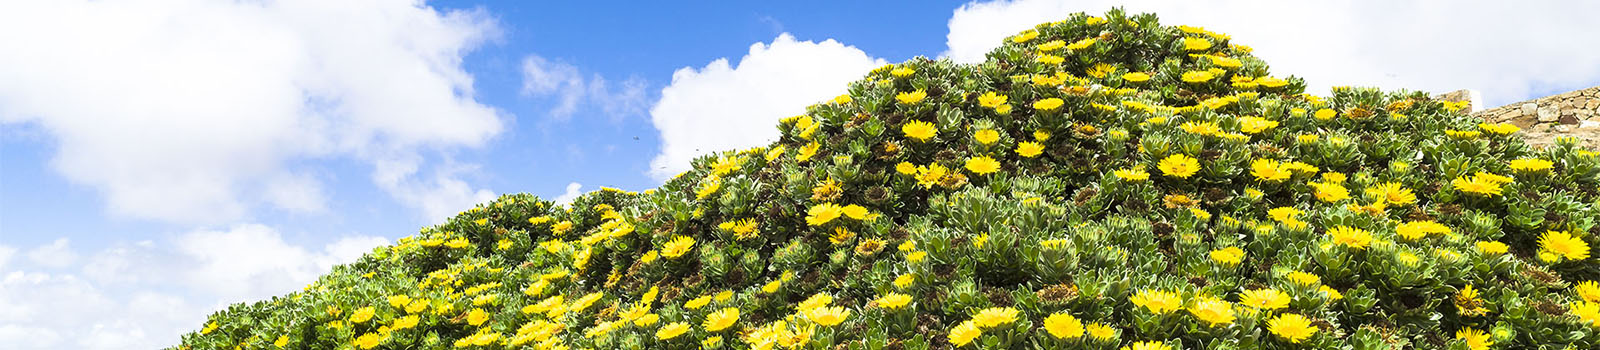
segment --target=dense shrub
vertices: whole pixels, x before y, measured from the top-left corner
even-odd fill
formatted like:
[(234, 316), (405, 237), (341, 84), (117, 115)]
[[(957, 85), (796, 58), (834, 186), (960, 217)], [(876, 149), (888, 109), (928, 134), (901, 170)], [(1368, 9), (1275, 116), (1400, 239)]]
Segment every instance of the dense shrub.
[(1116, 9), (1099, 18), (1079, 14), (1010, 37), (979, 66), (919, 58), (877, 69), (836, 98), (779, 123), (782, 138), (766, 147), (708, 155), (662, 187), (638, 193), (608, 189), (584, 195), (565, 208), (526, 194), (504, 196), (340, 267), (299, 293), (218, 311), (200, 331), (184, 336), (182, 349), (522, 349), (824, 349), (1201, 349), (1600, 348), (1600, 266), (1590, 255), (1600, 233), (1600, 158), (1566, 141), (1545, 149), (1530, 149), (1509, 125), (1484, 124), (1420, 92), (1338, 87), (1330, 97), (1306, 96), (1302, 79), (1277, 74), (1226, 35), (1188, 26), (1160, 27), (1154, 15), (1127, 16)]

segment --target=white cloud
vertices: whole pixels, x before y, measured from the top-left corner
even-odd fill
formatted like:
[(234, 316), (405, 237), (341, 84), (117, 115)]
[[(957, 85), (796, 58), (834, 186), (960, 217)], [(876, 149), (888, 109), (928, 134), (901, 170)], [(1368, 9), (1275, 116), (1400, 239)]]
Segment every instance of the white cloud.
[(1583, 1), (1510, 2), (1488, 1), (1429, 2), (1411, 1), (1353, 2), (1306, 2), (1242, 1), (1202, 2), (1167, 0), (1125, 3), (1114, 1), (1019, 0), (967, 4), (956, 10), (949, 22), (946, 57), (959, 62), (978, 62), (1005, 37), (1043, 22), (1059, 20), (1074, 12), (1100, 14), (1115, 6), (1125, 6), (1130, 13), (1155, 12), (1166, 25), (1189, 24), (1232, 35), (1234, 42), (1255, 47), (1255, 54), (1271, 63), (1274, 74), (1295, 75), (1307, 79), (1310, 93), (1325, 94), (1330, 86), (1376, 86), (1388, 89), (1404, 88), (1438, 93), (1462, 89), (1480, 90), (1491, 106), (1510, 103), (1554, 90), (1572, 90), (1600, 84), (1600, 45), (1593, 45), (1593, 38), (1600, 37), (1600, 27), (1592, 24), (1593, 13), (1600, 13), (1600, 3)]
[[(161, 243), (151, 241), (117, 244), (85, 258), (78, 272), (37, 262), (0, 265), (0, 343), (16, 349), (149, 349), (176, 345), (179, 335), (202, 325), (205, 316), (232, 303), (253, 301), (301, 289), (337, 264), (351, 262), (374, 247), (390, 243), (384, 237), (346, 236), (317, 249), (287, 242), (274, 228), (248, 223), (223, 230), (198, 230), (177, 235)], [(0, 260), (4, 260), (8, 248), (0, 245)]]
[(777, 137), (776, 122), (781, 118), (803, 113), (805, 107), (844, 93), (849, 82), (859, 79), (872, 69), (887, 63), (884, 59), (872, 57), (859, 49), (830, 39), (821, 42), (799, 41), (785, 32), (769, 43), (753, 43), (747, 55), (731, 66), (727, 58), (720, 58), (699, 69), (685, 67), (674, 72), (671, 84), (661, 91), (661, 98), (650, 111), (654, 125), (661, 132), (662, 150), (652, 161), (649, 175), (663, 181), (687, 169), (694, 158), (711, 152), (764, 145)]
[(554, 198), (553, 201), (556, 205), (560, 205), (564, 206), (571, 203), (583, 193), (579, 190), (583, 187), (579, 182), (571, 182), (566, 187), (564, 193)]
[(60, 238), (47, 245), (41, 246), (33, 249), (26, 253), (29, 260), (35, 264), (45, 267), (59, 269), (72, 265), (77, 259), (76, 253), (71, 250), (69, 238)]
[(295, 0), (257, 2), (65, 0), (17, 3), (0, 12), (0, 32), (29, 34), (0, 36), (0, 123), (34, 123), (53, 137), (56, 151), (50, 165), (69, 180), (95, 189), (105, 195), (107, 209), (117, 215), (183, 223), (221, 223), (243, 218), (263, 207), (292, 212), (323, 211), (326, 200), (319, 177), (307, 175), (307, 162), (346, 158), (364, 161), (411, 156), (423, 151), (478, 147), (502, 129), (501, 113), (473, 99), (472, 76), (461, 68), (461, 57), (498, 32), (493, 21), (482, 11), (438, 11), (417, 1), (341, 1)]
[(476, 166), (449, 163), (439, 166), (428, 177), (419, 176), (419, 161), (414, 158), (392, 159), (376, 160), (373, 182), (389, 193), (399, 201), (419, 209), (425, 220), (432, 222), (445, 220), (476, 204), (494, 199), (496, 195), (492, 190), (475, 188), (460, 178), (460, 174), (473, 172), (477, 170)]
[(553, 96), (557, 101), (548, 114), (557, 120), (567, 120), (583, 106), (595, 108), (615, 122), (625, 117), (643, 114), (646, 103), (645, 89), (647, 84), (641, 79), (636, 77), (625, 80), (617, 90), (613, 90), (608, 81), (597, 73), (585, 80), (577, 67), (564, 62), (552, 61), (537, 55), (529, 55), (523, 59), (523, 82), (522, 93), (527, 96), (544, 97)]
[(0, 271), (5, 271), (10, 261), (15, 255), (17, 250), (11, 247), (3, 245), (0, 245)]

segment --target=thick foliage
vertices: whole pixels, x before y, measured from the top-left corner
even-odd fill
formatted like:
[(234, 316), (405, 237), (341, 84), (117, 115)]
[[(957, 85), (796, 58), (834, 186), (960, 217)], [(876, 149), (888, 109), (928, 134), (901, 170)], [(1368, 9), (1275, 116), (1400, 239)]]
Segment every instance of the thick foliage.
[(526, 194), (504, 196), (345, 265), (298, 293), (219, 311), (200, 331), (184, 336), (182, 349), (450, 349), (715, 349), (930, 349), (969, 348), (1206, 349), (1600, 348), (1600, 265), (1589, 255), (1600, 234), (1600, 158), (1567, 142), (1531, 150), (1509, 125), (1483, 124), (1422, 93), (1339, 87), (1331, 97), (1305, 96), (1301, 79), (1269, 75), (1268, 66), (1226, 36), (1194, 27), (1162, 27), (1153, 15), (1126, 16), (1116, 9), (1102, 17), (1078, 15), (1012, 36), (980, 66), (921, 59), (883, 67), (849, 86), (849, 92), (780, 123), (781, 139), (766, 147), (708, 155), (662, 187), (638, 193), (609, 189), (588, 194), (564, 208)]

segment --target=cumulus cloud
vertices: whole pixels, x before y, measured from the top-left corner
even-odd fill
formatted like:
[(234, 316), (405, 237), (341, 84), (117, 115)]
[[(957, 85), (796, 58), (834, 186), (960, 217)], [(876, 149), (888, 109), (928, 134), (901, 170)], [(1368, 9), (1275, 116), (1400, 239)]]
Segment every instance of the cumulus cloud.
[[(338, 264), (351, 262), (374, 247), (390, 243), (386, 238), (360, 235), (342, 237), (318, 248), (289, 243), (272, 227), (246, 223), (221, 230), (197, 230), (176, 235), (169, 240), (120, 243), (87, 255), (83, 262), (57, 266), (53, 262), (25, 261), (8, 264), (3, 261), (14, 248), (0, 246), (0, 343), (16, 349), (148, 349), (176, 345), (179, 335), (202, 325), (205, 316), (231, 303), (253, 301), (298, 290)], [(70, 250), (70, 245), (58, 241), (28, 250), (54, 249)]]
[(860, 78), (872, 69), (887, 63), (884, 59), (871, 57), (861, 50), (830, 39), (820, 42), (800, 41), (785, 32), (769, 43), (754, 43), (748, 53), (734, 65), (726, 58), (719, 58), (701, 68), (685, 67), (674, 72), (671, 84), (662, 90), (660, 99), (650, 112), (654, 126), (661, 132), (662, 150), (652, 161), (649, 175), (663, 181), (687, 169), (694, 158), (710, 152), (764, 145), (777, 138), (776, 123), (781, 118), (803, 113), (806, 106), (823, 101), (845, 92), (847, 83)]
[[(414, 155), (423, 151), (478, 147), (502, 129), (501, 113), (474, 100), (471, 75), (461, 69), (461, 58), (497, 32), (494, 22), (482, 11), (439, 11), (415, 1), (343, 1), (291, 0), (258, 2), (65, 0), (17, 3), (0, 12), (0, 32), (29, 34), (0, 36), (0, 119), (0, 123), (33, 123), (53, 137), (52, 168), (68, 179), (103, 193), (108, 211), (123, 216), (182, 223), (222, 223), (245, 217), (259, 207), (294, 212), (321, 212), (327, 197), (319, 179), (301, 165), (324, 159), (376, 160)], [(438, 188), (442, 191), (477, 192), (470, 188)]]
[(1311, 93), (1326, 94), (1330, 86), (1375, 86), (1391, 89), (1405, 88), (1439, 93), (1462, 89), (1480, 90), (1490, 106), (1515, 102), (1542, 94), (1582, 88), (1600, 84), (1600, 45), (1592, 45), (1592, 38), (1600, 37), (1600, 27), (1592, 25), (1592, 14), (1600, 12), (1600, 2), (1534, 2), (1461, 1), (1447, 3), (1403, 1), (1365, 2), (1282, 2), (1237, 0), (1217, 2), (1202, 2), (1167, 0), (1124, 3), (1117, 1), (1020, 0), (970, 3), (957, 9), (950, 20), (945, 56), (959, 62), (978, 62), (1005, 37), (1040, 23), (1058, 20), (1073, 12), (1101, 13), (1115, 6), (1125, 6), (1130, 13), (1156, 12), (1165, 24), (1189, 24), (1232, 35), (1234, 42), (1254, 46), (1256, 55), (1270, 62), (1275, 74), (1290, 74), (1306, 78)]
[(634, 77), (624, 81), (614, 90), (609, 82), (598, 73), (585, 80), (577, 67), (568, 63), (549, 60), (537, 55), (529, 55), (523, 59), (523, 82), (522, 93), (526, 96), (555, 98), (555, 103), (547, 114), (556, 120), (568, 120), (572, 114), (584, 106), (596, 109), (613, 121), (619, 121), (624, 117), (643, 114), (647, 101), (645, 90), (647, 85), (643, 79)]
[(579, 182), (571, 182), (566, 187), (564, 193), (558, 196), (553, 199), (556, 205), (566, 205), (571, 203), (583, 193), (579, 190), (583, 187)]
[(69, 248), (70, 240), (67, 238), (59, 238), (50, 244), (31, 249), (27, 254), (28, 259), (35, 264), (46, 267), (59, 269), (72, 265), (77, 259), (76, 253)]

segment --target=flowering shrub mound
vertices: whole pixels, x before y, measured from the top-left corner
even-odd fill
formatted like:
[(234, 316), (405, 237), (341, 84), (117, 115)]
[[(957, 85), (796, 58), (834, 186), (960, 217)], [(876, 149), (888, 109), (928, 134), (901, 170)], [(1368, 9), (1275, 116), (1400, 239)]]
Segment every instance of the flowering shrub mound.
[(1270, 74), (1267, 65), (1225, 35), (1190, 26), (1161, 27), (1154, 15), (1129, 16), (1116, 9), (1100, 17), (1077, 15), (1011, 36), (980, 65), (919, 58), (875, 70), (842, 95), (779, 123), (780, 139), (766, 147), (707, 155), (662, 187), (638, 193), (608, 189), (581, 196), (567, 208), (526, 194), (507, 195), (344, 265), (298, 293), (223, 310), (182, 341), (181, 349), (1207, 349), (1600, 348), (1600, 265), (1591, 254), (1600, 240), (1600, 157), (1568, 140), (1540, 150), (1527, 147), (1510, 124), (1484, 124), (1421, 92), (1339, 87), (1330, 97), (1306, 96), (1300, 78)]

